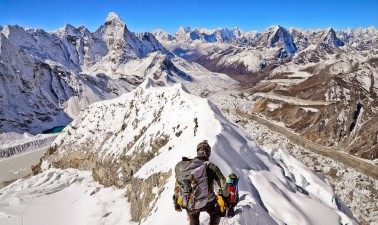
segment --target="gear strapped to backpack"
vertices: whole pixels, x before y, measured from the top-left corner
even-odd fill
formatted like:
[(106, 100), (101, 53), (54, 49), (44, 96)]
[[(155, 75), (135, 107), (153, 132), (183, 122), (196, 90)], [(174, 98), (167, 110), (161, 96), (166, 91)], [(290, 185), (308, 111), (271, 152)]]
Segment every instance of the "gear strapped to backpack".
[(235, 203), (235, 205), (238, 201), (238, 180), (239, 180), (237, 176), (236, 175), (232, 173), (226, 178), (226, 182), (230, 192), (230, 203)]
[(183, 157), (181, 161), (176, 165), (175, 169), (176, 177), (179, 187), (179, 191), (178, 196), (182, 203), (181, 207), (188, 210), (200, 209), (206, 205), (210, 196), (212, 192), (209, 191), (208, 183), (208, 179), (206, 170), (210, 162), (208, 161), (203, 161), (196, 158), (192, 159), (187, 158)]

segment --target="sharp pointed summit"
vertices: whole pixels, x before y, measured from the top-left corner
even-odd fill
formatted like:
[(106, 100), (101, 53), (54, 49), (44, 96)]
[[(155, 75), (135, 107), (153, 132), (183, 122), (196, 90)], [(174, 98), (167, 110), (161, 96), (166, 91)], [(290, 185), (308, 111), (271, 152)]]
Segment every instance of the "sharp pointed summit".
[(272, 47), (282, 45), (287, 53), (288, 53), (292, 56), (296, 53), (297, 49), (297, 48), (294, 43), (293, 39), (288, 31), (284, 28), (278, 25), (269, 28), (269, 33), (268, 42), (267, 44)]
[(344, 46), (344, 42), (343, 42), (337, 37), (336, 32), (332, 29), (334, 28), (328, 27), (324, 32), (323, 39), (322, 37), (322, 42), (320, 43), (322, 47), (326, 48), (330, 47), (337, 48), (343, 46)]
[(191, 28), (190, 27), (186, 27), (182, 26), (183, 27), (180, 27), (176, 33), (179, 34), (183, 34), (187, 33), (191, 31)]
[(110, 12), (107, 17), (105, 21), (106, 22), (116, 21), (123, 22), (117, 13), (113, 12)]

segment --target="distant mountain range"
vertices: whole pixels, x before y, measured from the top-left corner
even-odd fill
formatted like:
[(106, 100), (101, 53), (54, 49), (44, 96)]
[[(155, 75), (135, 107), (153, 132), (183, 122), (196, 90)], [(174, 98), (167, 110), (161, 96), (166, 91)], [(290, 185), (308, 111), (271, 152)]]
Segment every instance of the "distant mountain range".
[(302, 64), (306, 63), (317, 62), (326, 56), (321, 54), (318, 56), (305, 57), (307, 51), (313, 52), (324, 51), (332, 52), (342, 46), (347, 45), (357, 51), (375, 51), (378, 47), (378, 32), (375, 27), (353, 29), (349, 29), (342, 31), (336, 31), (331, 28), (320, 30), (304, 30), (293, 28), (286, 29), (278, 25), (269, 27), (262, 32), (253, 31), (245, 32), (237, 28), (230, 29), (222, 28), (212, 30), (197, 28), (182, 27), (174, 34), (170, 34), (163, 30), (156, 30), (152, 32), (161, 43), (169, 50), (177, 55), (189, 60), (199, 62), (207, 68), (218, 72), (222, 72), (232, 75), (244, 75), (253, 72), (258, 72), (267, 67), (269, 68), (273, 67), (279, 62), (295, 61)]
[(270, 119), (283, 123), (285, 127), (292, 129), (308, 139), (339, 150), (346, 151), (364, 158), (373, 159), (378, 158), (378, 119), (377, 115), (378, 103), (378, 32), (375, 27), (352, 29), (341, 31), (336, 31), (331, 28), (320, 30), (304, 30), (293, 28), (286, 29), (280, 26), (272, 26), (261, 32), (244, 32), (237, 28), (231, 29), (218, 29), (212, 30), (183, 27), (172, 35), (162, 30), (157, 30), (152, 32), (161, 43), (170, 51), (190, 61), (199, 63), (210, 71), (225, 73), (240, 81), (242, 86), (259, 102), (252, 107), (252, 111)]
[[(214, 72), (224, 73), (241, 82), (241, 86), (261, 102), (253, 107), (254, 112), (283, 123), (310, 140), (371, 159), (378, 158), (378, 126), (370, 126), (377, 122), (377, 79), (378, 31), (373, 27), (336, 31), (331, 28), (320, 30), (305, 30), (275, 26), (270, 27), (261, 32), (245, 32), (237, 28), (210, 30), (206, 29), (182, 27), (173, 35), (161, 30), (156, 30), (150, 33), (132, 33), (116, 13), (110, 13), (103, 24), (94, 33), (82, 26), (77, 28), (70, 25), (51, 33), (40, 29), (25, 29), (18, 26), (6, 26), (0, 28), (0, 132), (27, 132), (35, 134), (56, 126), (66, 125), (91, 103), (102, 100), (114, 98), (132, 90), (149, 77), (161, 85), (178, 82), (199, 82), (199, 77), (211, 78), (218, 75)], [(321, 101), (325, 103), (316, 105), (315, 109), (302, 111), (303, 105), (281, 100), (291, 98), (309, 101)], [(279, 106), (275, 111), (270, 107), (273, 103)], [(273, 93), (280, 97), (272, 97)]]

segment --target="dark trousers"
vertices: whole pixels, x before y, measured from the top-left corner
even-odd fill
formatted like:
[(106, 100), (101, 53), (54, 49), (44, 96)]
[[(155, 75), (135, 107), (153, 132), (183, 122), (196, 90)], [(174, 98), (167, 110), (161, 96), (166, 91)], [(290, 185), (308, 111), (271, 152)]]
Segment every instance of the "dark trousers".
[(221, 217), (218, 212), (219, 210), (217, 206), (217, 202), (215, 198), (215, 200), (211, 202), (209, 202), (202, 208), (198, 210), (188, 211), (187, 211), (189, 223), (191, 225), (200, 225), (200, 219), (199, 221), (200, 212), (207, 212), (210, 216), (210, 221), (209, 225), (217, 225), (220, 223)]

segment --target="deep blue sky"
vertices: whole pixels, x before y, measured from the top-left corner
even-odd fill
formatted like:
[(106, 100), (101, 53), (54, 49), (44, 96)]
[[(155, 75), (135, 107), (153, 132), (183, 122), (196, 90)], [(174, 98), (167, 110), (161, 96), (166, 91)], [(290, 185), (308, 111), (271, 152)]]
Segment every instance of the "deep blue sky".
[(25, 27), (42, 28), (48, 31), (58, 29), (69, 23), (75, 26), (84, 25), (93, 31), (103, 24), (109, 11), (118, 13), (130, 30), (135, 32), (148, 31), (159, 28), (164, 29), (172, 33), (182, 26), (212, 28), (225, 27), (229, 28), (238, 27), (245, 31), (256, 30), (261, 31), (265, 28), (272, 25), (280, 25), (284, 27), (294, 27), (306, 29), (311, 29), (332, 27), (338, 29), (374, 26), (378, 26), (378, 0), (269, 0), (258, 1), (254, 0), (163, 0), (0, 0), (0, 25), (15, 24)]

